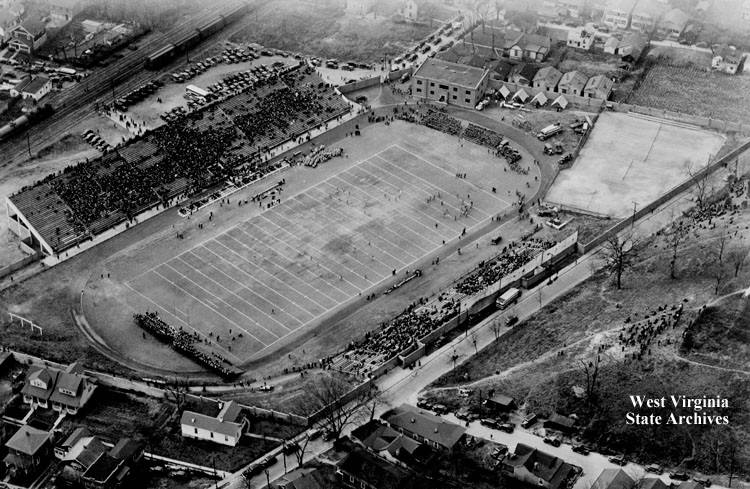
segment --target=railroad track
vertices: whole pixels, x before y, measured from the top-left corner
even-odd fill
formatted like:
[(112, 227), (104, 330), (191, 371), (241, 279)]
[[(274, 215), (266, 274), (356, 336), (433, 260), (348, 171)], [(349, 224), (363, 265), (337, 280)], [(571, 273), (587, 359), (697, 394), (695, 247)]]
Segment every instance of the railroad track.
[[(144, 68), (146, 57), (167, 44), (179, 40), (207, 21), (215, 17), (228, 5), (236, 2), (229, 0), (219, 0), (211, 10), (194, 16), (166, 33), (150, 39), (149, 46), (135, 51), (129, 51), (121, 59), (109, 66), (97, 71), (70, 90), (52, 95), (49, 103), (57, 110), (51, 117), (28, 128), (24, 134), (19, 134), (0, 145), (4, 157), (0, 168), (21, 164), (28, 160), (29, 152), (33, 153), (55, 141), (59, 135), (91, 114), (91, 106), (96, 102), (109, 98), (114, 86), (120, 94), (160, 77), (172, 67), (181, 64), (181, 60), (174, 61), (161, 70), (145, 72)], [(203, 48), (208, 44), (216, 42), (216, 36), (211, 36), (195, 46), (193, 51)]]

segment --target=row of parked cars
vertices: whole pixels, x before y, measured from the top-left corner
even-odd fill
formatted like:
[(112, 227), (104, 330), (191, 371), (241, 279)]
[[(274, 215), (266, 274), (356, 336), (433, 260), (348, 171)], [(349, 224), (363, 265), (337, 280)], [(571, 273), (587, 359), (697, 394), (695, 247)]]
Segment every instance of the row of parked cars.
[(158, 80), (154, 80), (145, 84), (117, 99), (114, 104), (115, 108), (120, 111), (124, 112), (131, 106), (143, 100), (156, 91), (164, 84)]
[(89, 129), (81, 134), (81, 137), (88, 143), (95, 148), (103, 153), (110, 152), (113, 148), (109, 144), (96, 133), (93, 130)]

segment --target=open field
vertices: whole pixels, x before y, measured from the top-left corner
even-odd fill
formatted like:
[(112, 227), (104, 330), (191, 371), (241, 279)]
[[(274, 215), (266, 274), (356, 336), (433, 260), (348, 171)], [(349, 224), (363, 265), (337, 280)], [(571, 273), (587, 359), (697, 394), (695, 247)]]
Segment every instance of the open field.
[(622, 217), (631, 213), (634, 205), (646, 205), (670, 189), (689, 178), (688, 167), (694, 172), (703, 167), (712, 155), (716, 155), (724, 141), (724, 137), (707, 131), (694, 130), (656, 121), (643, 119), (624, 114), (606, 112), (599, 117), (586, 144), (571, 168), (560, 172), (546, 197), (549, 202), (604, 215)]
[[(229, 39), (234, 42), (255, 42), (265, 46), (327, 58), (362, 61), (378, 62), (383, 55), (392, 57), (430, 34), (439, 24), (435, 23), (433, 29), (429, 25), (397, 24), (386, 17), (377, 16), (374, 20), (370, 14), (365, 18), (345, 13), (341, 8), (323, 7), (299, 0), (275, 0), (257, 8), (242, 21), (244, 29)], [(375, 2), (375, 10), (383, 15), (388, 11), (395, 13), (395, 2)]]
[[(177, 240), (167, 231), (157, 245), (115, 256), (91, 275), (83, 299), (87, 318), (99, 335), (111, 346), (150, 365), (181, 367), (183, 362), (171, 364), (173, 355), (163, 355), (164, 347), (143, 336), (132, 320), (132, 313), (155, 309), (169, 323), (198, 333), (222, 355), (239, 364), (267, 354), (282, 345), (291, 343), (300, 332), (312, 329), (344, 304), (363, 296), (380, 283), (415, 267), (424, 257), (457, 240), (465, 228), (467, 233), (508, 208), (514, 190), (534, 182), (534, 172), (528, 175), (496, 171), (505, 163), (472, 144), (458, 145), (456, 141), (423, 127), (397, 121), (389, 126), (377, 126), (356, 141), (361, 161), (339, 159), (323, 167), (336, 170), (310, 187), (304, 185), (305, 173), (324, 170), (295, 169), (296, 175), (284, 174), (289, 184), (295, 182), (296, 195), (280, 194), (281, 204), (262, 210), (254, 205), (213, 205), (179, 224), (189, 239)], [(212, 232), (211, 214), (236, 212), (245, 219), (221, 233)], [(455, 178), (456, 171), (468, 174), (466, 179)], [(343, 142), (349, 154), (349, 140)], [(206, 228), (196, 230), (200, 222)]]
[(638, 88), (629, 99), (628, 103), (700, 116), (713, 118), (731, 122), (749, 122), (750, 100), (746, 95), (750, 89), (750, 77), (742, 75), (733, 76), (717, 72), (709, 72), (687, 67), (680, 67), (656, 64), (649, 71)]

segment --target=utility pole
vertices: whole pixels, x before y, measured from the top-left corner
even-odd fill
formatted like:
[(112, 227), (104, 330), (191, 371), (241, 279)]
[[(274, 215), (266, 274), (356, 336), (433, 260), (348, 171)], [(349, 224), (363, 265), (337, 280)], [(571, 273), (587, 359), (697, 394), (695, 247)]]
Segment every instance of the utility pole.
[(215, 482), (215, 489), (218, 489), (218, 478), (216, 470), (215, 461), (215, 453), (212, 457), (213, 470), (214, 474)]
[(634, 201), (633, 202), (633, 206), (634, 204), (633, 211), (633, 215), (631, 227), (634, 227), (635, 220), (636, 210), (638, 203)]
[(29, 158), (30, 160), (32, 157), (30, 143), (30, 129), (26, 131), (27, 141), (27, 147)]

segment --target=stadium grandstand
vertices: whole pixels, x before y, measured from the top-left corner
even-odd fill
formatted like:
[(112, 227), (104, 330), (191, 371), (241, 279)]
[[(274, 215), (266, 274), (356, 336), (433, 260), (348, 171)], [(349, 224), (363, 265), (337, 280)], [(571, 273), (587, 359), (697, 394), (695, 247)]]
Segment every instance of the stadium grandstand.
[(269, 152), (286, 142), (300, 138), (311, 130), (349, 112), (350, 107), (343, 97), (306, 65), (302, 64), (279, 71), (268, 70), (267, 75), (255, 81), (239, 93), (226, 96), (133, 139), (96, 159), (87, 160), (48, 177), (6, 199), (9, 228), (31, 247), (48, 256), (55, 256), (123, 222), (129, 222), (141, 212), (161, 206), (165, 208), (214, 185), (268, 172)]

